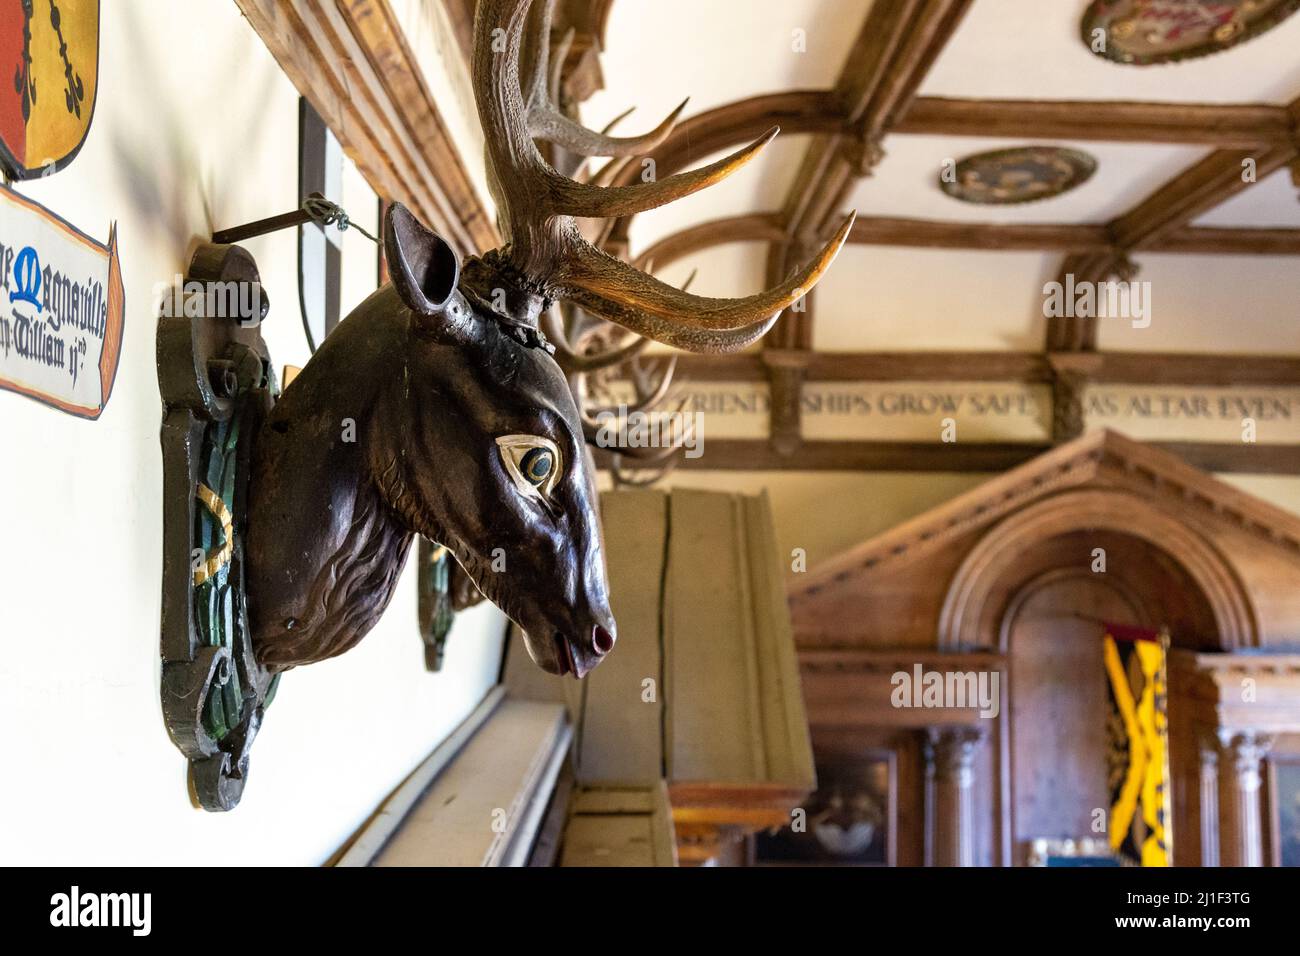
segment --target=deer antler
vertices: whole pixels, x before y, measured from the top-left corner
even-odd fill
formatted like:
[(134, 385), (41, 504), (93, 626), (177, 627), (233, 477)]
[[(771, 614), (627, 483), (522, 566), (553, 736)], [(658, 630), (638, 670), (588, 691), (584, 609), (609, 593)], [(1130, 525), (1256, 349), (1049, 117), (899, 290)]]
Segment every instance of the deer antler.
[(825, 272), (849, 233), (852, 214), (815, 258), (784, 283), (764, 293), (737, 299), (706, 298), (678, 290), (597, 249), (580, 235), (573, 217), (609, 218), (643, 212), (705, 188), (745, 165), (778, 131), (774, 128), (751, 144), (712, 164), (656, 181), (626, 186), (604, 186), (578, 182), (561, 175), (544, 160), (533, 139), (547, 140), (581, 155), (624, 156), (636, 153), (666, 135), (681, 107), (658, 129), (644, 137), (621, 139), (591, 132), (560, 115), (551, 104), (549, 65), (549, 27), (554, 0), (544, 0), (539, 23), (539, 49), (534, 59), (527, 99), (519, 78), (522, 39), (532, 0), (480, 0), (475, 25), (473, 81), (486, 143), (488, 178), (500, 215), (506, 246), (483, 257), (484, 265), (508, 283), (546, 299), (568, 299), (593, 314), (649, 338), (692, 351), (725, 352), (740, 350), (766, 333), (781, 312), (807, 292)]
[(555, 0), (547, 0), (534, 9), (534, 35), (538, 41), (533, 56), (533, 66), (525, 97), (528, 125), (533, 137), (552, 143), (581, 156), (632, 156), (642, 154), (659, 146), (671, 132), (690, 99), (685, 99), (655, 130), (638, 137), (610, 137), (607, 132), (594, 133), (565, 116), (558, 108), (564, 64), (576, 33), (570, 27), (557, 48), (554, 66), (549, 68), (551, 25)]

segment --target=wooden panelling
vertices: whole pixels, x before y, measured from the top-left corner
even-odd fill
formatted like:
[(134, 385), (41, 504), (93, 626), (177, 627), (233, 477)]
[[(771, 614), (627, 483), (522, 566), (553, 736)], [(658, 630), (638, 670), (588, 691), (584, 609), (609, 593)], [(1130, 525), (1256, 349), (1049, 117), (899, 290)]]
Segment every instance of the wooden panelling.
[[(584, 781), (620, 781), (645, 785), (661, 780), (665, 768), (662, 736), (664, 697), (657, 689), (663, 680), (662, 661), (661, 577), (667, 538), (667, 501), (663, 495), (649, 491), (629, 490), (601, 497), (601, 513), (606, 533), (608, 574), (611, 581), (611, 609), (618, 624), (617, 649), (584, 679), (583, 698), (578, 720), (576, 760), (579, 778)], [(644, 682), (653, 681), (648, 701)]]
[(670, 867), (678, 864), (667, 793), (661, 781), (643, 787), (581, 787), (575, 792), (561, 850), (560, 865), (567, 867)]
[[(1044, 534), (1049, 523), (1060, 536), (1087, 527), (1096, 535), (1108, 528), (1164, 547), (1199, 574), (1198, 585), (1211, 603), (1213, 624), (1207, 627), (1202, 613), (1192, 631), (1214, 630), (1231, 647), (1288, 640), (1300, 622), (1300, 598), (1294, 597), (1300, 570), (1300, 518), (1247, 494), (1150, 445), (1101, 430), (1044, 454), (1032, 463), (992, 479), (938, 507), (811, 569), (790, 583), (791, 609), (801, 646), (810, 635), (820, 643), (849, 632), (869, 633), (886, 626), (919, 638), (926, 633), (963, 648), (973, 646), (971, 633), (984, 625), (972, 607), (997, 601), (978, 595), (981, 582), (1006, 560), (1027, 568), (1030, 562), (1019, 545), (998, 551), (1025, 521)], [(928, 614), (936, 578), (944, 591), (959, 572), (971, 581), (937, 621), (915, 614)], [(869, 581), (877, 592), (869, 614), (854, 602)], [(968, 554), (976, 537), (982, 541), (980, 555)], [(1175, 609), (1164, 617), (1179, 620)]]
[(1062, 577), (1034, 590), (1007, 625), (1011, 628), (1009, 662), (1014, 681), (1009, 710), (1014, 832), (1013, 861), (1024, 864), (1031, 841), (1039, 837), (1082, 836), (1092, 833), (1095, 809), (1109, 806), (1106, 765), (1107, 682), (1099, 645), (1099, 624), (1076, 614), (1123, 623), (1136, 622), (1135, 611), (1104, 575)]
[[(671, 495), (668, 584), (665, 600), (665, 691), (671, 702), (665, 724), (668, 778), (672, 780), (758, 780), (767, 777), (766, 752), (762, 739), (756, 651), (752, 638), (749, 573), (738, 501), (725, 499), (721, 508), (717, 493), (680, 490)], [(701, 672), (712, 675), (707, 687), (698, 686)], [(706, 726), (722, 732), (700, 733)]]

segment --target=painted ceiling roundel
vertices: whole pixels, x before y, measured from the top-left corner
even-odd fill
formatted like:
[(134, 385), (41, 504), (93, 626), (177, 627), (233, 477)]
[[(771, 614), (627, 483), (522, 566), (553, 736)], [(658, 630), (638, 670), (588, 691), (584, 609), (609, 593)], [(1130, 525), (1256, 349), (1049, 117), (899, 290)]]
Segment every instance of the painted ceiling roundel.
[(88, 132), (95, 104), (99, 53), (99, 0), (0, 0), (0, 161), (11, 179), (31, 179), (62, 169), (75, 157)]
[(1079, 185), (1088, 179), (1096, 169), (1096, 160), (1083, 151), (1054, 146), (1028, 146), (975, 154), (956, 163), (952, 176), (941, 172), (940, 186), (949, 196), (970, 203), (999, 205), (1024, 203), (1057, 196)]
[(1300, 0), (1095, 0), (1085, 12), (1082, 23), (1082, 39), (1095, 54), (1119, 63), (1142, 65), (1172, 62), (1203, 56), (1223, 50), (1250, 39), (1272, 28), (1300, 9)]

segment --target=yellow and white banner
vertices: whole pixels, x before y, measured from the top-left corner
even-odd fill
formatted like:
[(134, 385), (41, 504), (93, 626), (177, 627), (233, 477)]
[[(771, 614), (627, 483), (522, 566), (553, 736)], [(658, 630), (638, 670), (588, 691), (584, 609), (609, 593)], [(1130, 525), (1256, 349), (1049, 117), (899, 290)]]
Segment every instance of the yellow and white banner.
[(1166, 639), (1154, 631), (1108, 624), (1102, 647), (1109, 688), (1108, 741), (1108, 778), (1110, 793), (1109, 837), (1112, 850), (1126, 862), (1143, 866), (1170, 866), (1171, 857), (1171, 829), (1166, 670)]

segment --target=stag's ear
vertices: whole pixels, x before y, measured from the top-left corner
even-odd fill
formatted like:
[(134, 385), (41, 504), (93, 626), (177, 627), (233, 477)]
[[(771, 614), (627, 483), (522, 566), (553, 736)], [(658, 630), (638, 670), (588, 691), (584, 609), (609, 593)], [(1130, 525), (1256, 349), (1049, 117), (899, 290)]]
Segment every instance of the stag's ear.
[(389, 208), (385, 219), (384, 244), (390, 278), (402, 301), (418, 316), (435, 316), (442, 312), (454, 296), (459, 276), (459, 264), (456, 254), (444, 240), (424, 226), (403, 204), (394, 202)]

